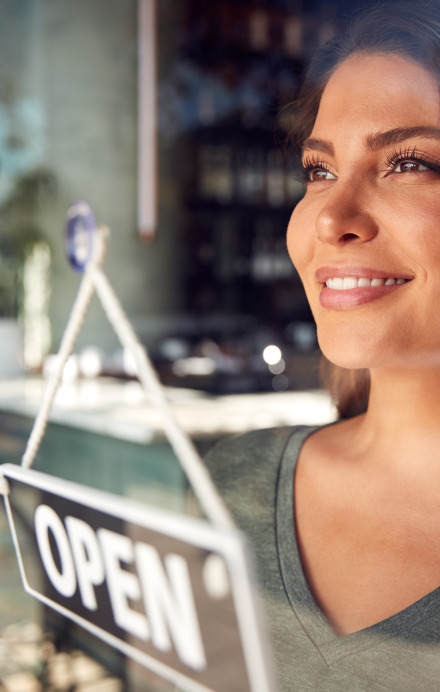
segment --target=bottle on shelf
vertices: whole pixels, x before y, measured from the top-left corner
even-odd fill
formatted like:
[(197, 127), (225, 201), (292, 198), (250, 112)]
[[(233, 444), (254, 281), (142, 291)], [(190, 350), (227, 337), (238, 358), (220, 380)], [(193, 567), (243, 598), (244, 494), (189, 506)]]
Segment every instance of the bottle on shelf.
[(286, 55), (292, 58), (298, 58), (302, 55), (303, 49), (303, 24), (299, 16), (291, 15), (286, 18), (284, 22), (284, 36), (283, 47)]
[(270, 206), (279, 207), (286, 203), (286, 179), (284, 165), (283, 155), (281, 151), (277, 149), (272, 149), (268, 152), (267, 159), (267, 169), (266, 173), (267, 187), (267, 202)]
[(230, 146), (224, 145), (215, 148), (214, 152), (213, 171), (213, 196), (214, 200), (222, 204), (228, 204), (233, 200), (234, 192), (234, 182), (232, 150)]
[(249, 20), (249, 47), (253, 50), (260, 52), (263, 52), (268, 50), (270, 43), (270, 25), (268, 12), (261, 8), (257, 8), (250, 13)]
[(265, 191), (265, 168), (264, 155), (262, 151), (257, 149), (242, 149), (237, 155), (236, 166), (237, 164), (237, 199), (244, 204), (253, 204), (264, 203)]

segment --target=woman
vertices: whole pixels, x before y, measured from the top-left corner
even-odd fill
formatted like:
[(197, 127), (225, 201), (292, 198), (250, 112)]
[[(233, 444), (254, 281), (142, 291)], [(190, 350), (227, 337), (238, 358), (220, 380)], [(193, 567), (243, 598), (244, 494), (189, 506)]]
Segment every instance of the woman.
[(440, 3), (382, 5), (358, 19), (345, 35), (321, 50), (307, 78), (297, 115), (306, 193), (293, 212), (287, 233), (288, 251), (300, 275), (315, 318), (320, 346), (326, 357), (362, 387), (344, 393), (342, 403), (347, 410), (369, 394), (367, 411), (322, 428), (301, 428), (254, 432), (221, 445), (212, 455), (209, 466), (240, 526), (247, 533), (256, 555), (259, 580), (264, 596), (266, 617), (280, 690), (361, 691), (365, 690), (432, 691), (440, 689), (440, 75)]

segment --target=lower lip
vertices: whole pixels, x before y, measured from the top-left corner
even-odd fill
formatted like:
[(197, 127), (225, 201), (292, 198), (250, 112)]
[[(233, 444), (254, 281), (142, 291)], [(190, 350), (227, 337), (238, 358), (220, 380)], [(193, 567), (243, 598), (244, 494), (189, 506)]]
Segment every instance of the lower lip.
[(324, 285), (320, 293), (320, 302), (323, 307), (329, 309), (349, 309), (358, 307), (372, 302), (389, 295), (405, 286), (407, 282), (403, 284), (384, 285), (373, 287), (363, 287), (341, 290), (331, 289)]

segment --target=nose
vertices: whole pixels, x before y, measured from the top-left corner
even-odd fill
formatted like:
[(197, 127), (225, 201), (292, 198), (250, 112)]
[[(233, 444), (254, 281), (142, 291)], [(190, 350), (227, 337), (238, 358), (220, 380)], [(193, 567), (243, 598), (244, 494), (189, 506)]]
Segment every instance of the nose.
[(376, 221), (366, 207), (363, 191), (359, 189), (355, 189), (353, 185), (344, 185), (338, 181), (330, 192), (323, 207), (316, 218), (316, 227), (318, 238), (323, 242), (333, 245), (341, 246), (356, 242), (366, 242), (373, 239), (377, 235), (378, 229)]

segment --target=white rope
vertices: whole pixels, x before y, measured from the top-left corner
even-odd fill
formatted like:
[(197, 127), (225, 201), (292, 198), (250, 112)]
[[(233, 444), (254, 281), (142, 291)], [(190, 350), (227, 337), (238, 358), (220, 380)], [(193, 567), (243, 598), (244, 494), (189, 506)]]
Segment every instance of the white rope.
[(153, 405), (161, 412), (164, 430), (190, 482), (202, 508), (206, 514), (213, 522), (225, 528), (233, 528), (234, 524), (212, 481), (210, 476), (198, 453), (189, 438), (178, 424), (172, 412), (153, 366), (125, 314), (118, 299), (106, 277), (100, 269), (94, 268), (92, 275), (92, 280), (107, 316), (121, 342), (134, 357), (136, 363), (138, 376), (146, 391), (150, 394)]
[(9, 484), (6, 478), (5, 478), (1, 468), (0, 469), (0, 494), (5, 495), (3, 496), (9, 495), (10, 487), (9, 489)]
[[(151, 398), (153, 404), (162, 415), (163, 428), (190, 482), (203, 510), (213, 523), (228, 529), (234, 528), (234, 524), (201, 459), (190, 439), (176, 421), (167, 400), (162, 386), (144, 348), (141, 344), (124, 312), (120, 303), (110, 284), (100, 268), (104, 254), (106, 229), (98, 229), (94, 255), (85, 272), (65, 330), (57, 356), (55, 368), (51, 374), (22, 459), (22, 468), (31, 468), (45, 432), (52, 404), (61, 380), (65, 365), (73, 350), (75, 342), (85, 317), (88, 306), (95, 290), (107, 316), (122, 344), (134, 357), (140, 381)], [(6, 485), (3, 491), (0, 481), (0, 493), (6, 491)]]
[(38, 413), (33, 426), (22, 460), (22, 466), (26, 468), (31, 467), (37, 453), (46, 428), (52, 404), (61, 380), (64, 368), (68, 359), (71, 354), (78, 334), (84, 319), (90, 301), (94, 292), (94, 286), (89, 272), (83, 278), (71, 314), (67, 327), (64, 333), (58, 354), (55, 363), (55, 367), (49, 378)]
[(103, 261), (104, 251), (104, 236), (107, 229), (100, 229), (96, 234), (96, 240), (94, 252), (94, 256), (91, 260), (90, 264), (83, 277), (61, 342), (54, 369), (49, 378), (42, 401), (23, 455), (21, 465), (25, 468), (31, 468), (45, 432), (51, 408), (63, 374), (66, 363), (73, 350), (75, 342), (85, 317), (91, 299), (95, 290), (92, 278), (93, 269)]

